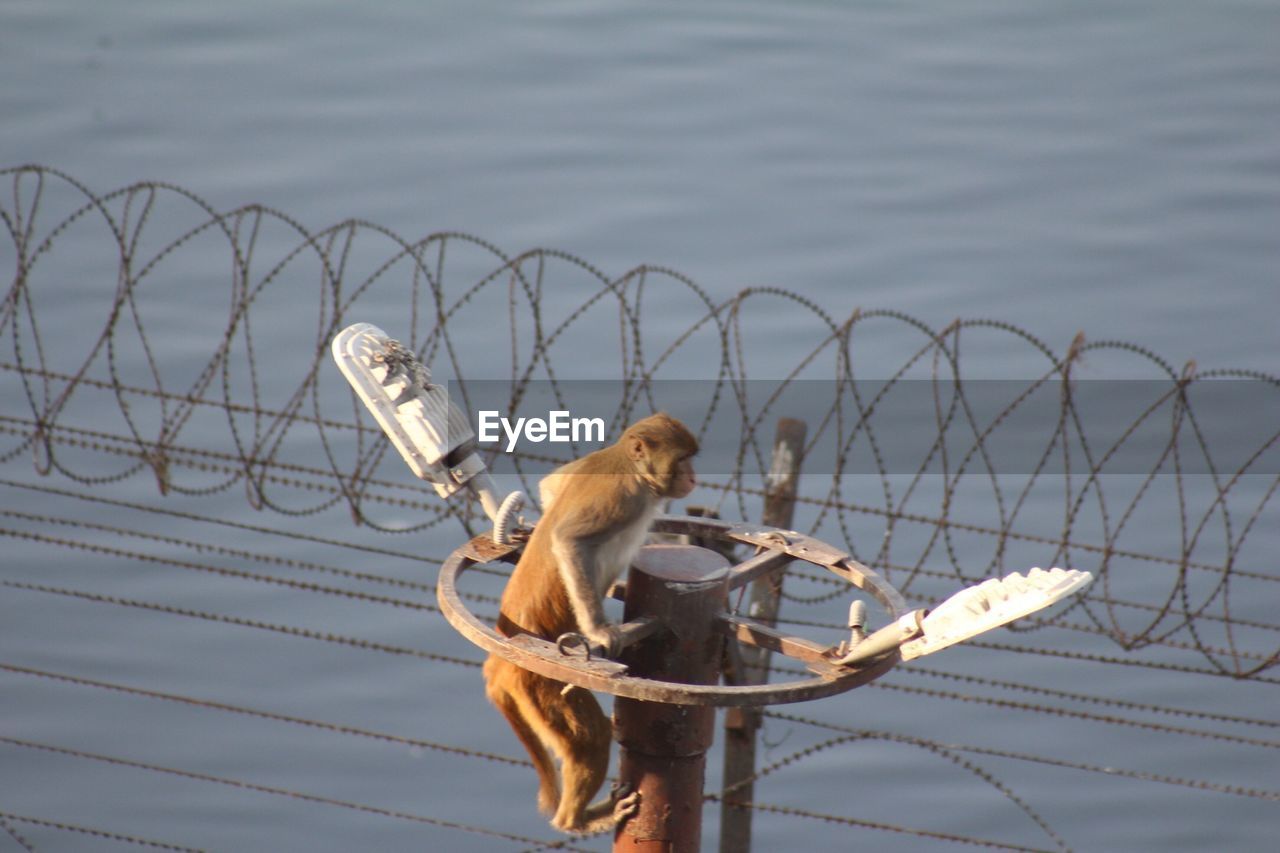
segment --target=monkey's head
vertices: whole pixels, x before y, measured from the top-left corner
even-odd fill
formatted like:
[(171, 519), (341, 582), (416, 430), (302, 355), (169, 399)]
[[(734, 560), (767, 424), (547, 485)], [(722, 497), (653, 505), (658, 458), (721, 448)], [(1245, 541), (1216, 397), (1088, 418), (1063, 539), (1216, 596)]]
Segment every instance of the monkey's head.
[(666, 498), (683, 498), (693, 490), (697, 483), (691, 458), (699, 451), (697, 439), (681, 422), (664, 413), (658, 413), (635, 423), (626, 430), (619, 443), (623, 448), (641, 476), (658, 496)]

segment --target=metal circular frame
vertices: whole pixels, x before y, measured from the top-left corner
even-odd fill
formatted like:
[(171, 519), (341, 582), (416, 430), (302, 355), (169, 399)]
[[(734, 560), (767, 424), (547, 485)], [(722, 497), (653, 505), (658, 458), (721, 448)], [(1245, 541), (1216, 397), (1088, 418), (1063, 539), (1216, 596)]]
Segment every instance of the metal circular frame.
[[(816, 675), (811, 678), (775, 684), (747, 685), (695, 685), (630, 676), (625, 665), (612, 660), (564, 655), (555, 642), (527, 635), (506, 638), (478, 619), (463, 604), (456, 588), (457, 578), (474, 565), (502, 560), (513, 562), (521, 545), (497, 545), (485, 537), (478, 537), (453, 552), (440, 569), (437, 587), (439, 605), (449, 623), (474, 644), (533, 672), (572, 685), (638, 700), (701, 706), (755, 706), (805, 701), (844, 692), (872, 681), (889, 671), (901, 658), (896, 651), (856, 667), (834, 665), (826, 647), (801, 638), (785, 635), (756, 620), (722, 612), (717, 618), (721, 632), (731, 639), (765, 648), (799, 660)], [(805, 534), (758, 525), (738, 524), (700, 517), (658, 517), (653, 532), (755, 545), (760, 552), (730, 569), (728, 587), (732, 590), (799, 560), (823, 567), (874, 597), (894, 620), (908, 611), (902, 596), (877, 573), (853, 559), (850, 555)], [(621, 626), (625, 634), (629, 627), (637, 636), (652, 633), (652, 625), (633, 621)]]

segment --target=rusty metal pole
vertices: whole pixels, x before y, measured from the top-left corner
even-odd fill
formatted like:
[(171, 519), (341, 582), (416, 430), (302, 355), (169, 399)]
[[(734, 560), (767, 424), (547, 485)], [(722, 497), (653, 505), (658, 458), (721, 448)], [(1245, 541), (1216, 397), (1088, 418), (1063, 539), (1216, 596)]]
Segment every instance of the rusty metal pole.
[[(620, 781), (640, 793), (639, 811), (616, 829), (613, 850), (671, 853), (697, 853), (700, 847), (705, 755), (714, 738), (715, 708), (641, 701), (618, 697), (614, 707), (614, 735), (620, 745)], [(713, 628), (713, 616), (725, 608), (729, 560), (714, 551), (690, 545), (654, 545), (643, 549), (629, 572), (624, 619), (653, 616), (669, 628), (629, 647), (622, 657), (633, 675), (692, 684), (715, 684), (719, 678), (723, 639)]]
[[(754, 785), (751, 779), (755, 772), (757, 734), (762, 718), (760, 708), (726, 708), (724, 766), (722, 780), (725, 793), (721, 803), (720, 853), (746, 853), (751, 847), (752, 812), (736, 803), (752, 802)], [(763, 524), (785, 529), (791, 528), (797, 487), (807, 429), (803, 420), (783, 418), (778, 421), (770, 471), (767, 480)], [(771, 626), (775, 624), (780, 602), (782, 578), (779, 572), (752, 583), (747, 615)], [(740, 671), (732, 674), (736, 684), (757, 684), (767, 681), (770, 656), (768, 650), (746, 646), (741, 648)]]

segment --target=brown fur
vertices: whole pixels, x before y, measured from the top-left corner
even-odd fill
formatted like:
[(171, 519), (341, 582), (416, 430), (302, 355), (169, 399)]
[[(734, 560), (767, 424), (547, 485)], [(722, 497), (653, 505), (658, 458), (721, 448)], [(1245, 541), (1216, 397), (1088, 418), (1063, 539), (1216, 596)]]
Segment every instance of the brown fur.
[[(567, 632), (578, 632), (616, 655), (618, 633), (604, 617), (601, 596), (628, 567), (663, 499), (686, 496), (696, 484), (690, 459), (698, 450), (697, 440), (680, 422), (662, 413), (632, 424), (617, 443), (556, 469), (542, 484), (544, 516), (537, 525), (503, 593), (497, 630), (507, 636), (523, 632), (552, 640)], [(605, 830), (634, 811), (635, 795), (617, 801), (613, 796), (588, 805), (606, 777), (612, 728), (595, 697), (582, 689), (564, 690), (565, 684), (527, 671), (497, 656), (490, 656), (484, 667), (487, 695), (508, 721), (530, 755), (539, 778), (538, 808), (552, 815), (552, 826), (573, 833)], [(564, 783), (563, 793), (551, 755), (560, 759)]]

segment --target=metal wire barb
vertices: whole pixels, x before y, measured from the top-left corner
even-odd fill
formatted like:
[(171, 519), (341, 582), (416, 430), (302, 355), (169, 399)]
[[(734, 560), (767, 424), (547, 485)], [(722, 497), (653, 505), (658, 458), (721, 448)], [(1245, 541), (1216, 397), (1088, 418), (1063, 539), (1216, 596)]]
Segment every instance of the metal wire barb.
[[(143, 618), (250, 655), (268, 650), (302, 670), (352, 656), (443, 682), (480, 664), (477, 652), (452, 642), (428, 596), (438, 565), (472, 522), (473, 509), (425, 497), (327, 363), (329, 340), (348, 322), (374, 320), (403, 341), (402, 364), (426, 364), (463, 404), (499, 393), (511, 414), (572, 400), (584, 375), (608, 385), (610, 435), (638, 416), (672, 406), (723, 459), (704, 483), (722, 517), (758, 518), (776, 419), (801, 409), (809, 427), (795, 528), (837, 544), (925, 603), (961, 585), (1039, 564), (1089, 569), (1098, 581), (1071, 604), (971, 647), (985, 666), (915, 667), (867, 691), (878, 709), (924, 702), (963, 716), (969, 708), (1067, 727), (1079, 750), (980, 743), (958, 746), (915, 733), (844, 725), (848, 704), (818, 705), (812, 715), (767, 714), (767, 735), (795, 739), (755, 777), (758, 819), (1003, 849), (1068, 848), (1075, 823), (1044, 790), (1076, 777), (1272, 807), (1278, 796), (1252, 761), (1279, 744), (1267, 707), (1280, 653), (1275, 493), (1280, 484), (1280, 378), (1257, 372), (1172, 364), (1138, 344), (1076, 336), (1059, 349), (1027, 330), (985, 317), (934, 327), (898, 311), (855, 307), (839, 318), (794, 290), (749, 287), (720, 299), (677, 271), (647, 264), (613, 276), (570, 254), (545, 248), (510, 255), (480, 237), (447, 231), (412, 240), (358, 219), (313, 231), (285, 213), (255, 204), (222, 211), (183, 187), (147, 180), (100, 194), (55, 168), (28, 166), (0, 170), (0, 262), (13, 273), (0, 304), (0, 533), (15, 556), (0, 562), (0, 580), (15, 611), (86, 613), (126, 635)], [(3, 643), (1, 689), (88, 707), (176, 707), (202, 716), (172, 723), (240, 733), (252, 725), (308, 735), (309, 750), (398, 748), (465, 765), (524, 762), (471, 744), (443, 721), (423, 738), (330, 719), (327, 706), (288, 711), (195, 689), (143, 657), (117, 671), (32, 629)], [(391, 793), (366, 779), (331, 795), (300, 773), (275, 783), (269, 751), (246, 750), (239, 776), (152, 759), (107, 735), (49, 744), (16, 728), (0, 733), (6, 756), (236, 789), (264, 800), (292, 799), (328, 814), (399, 820), (442, 845), (473, 834), (517, 848), (600, 849), (596, 841), (551, 841), (496, 814), (485, 826), (443, 818), (426, 795), (414, 808), (365, 802)], [(784, 783), (833, 753), (853, 760), (873, 745), (939, 764), (998, 796), (1029, 834), (997, 839), (931, 826), (913, 809), (870, 815), (844, 799), (794, 804)], [(66, 833), (170, 850), (207, 845), (195, 820), (179, 841), (156, 841), (92, 810), (41, 815), (17, 801), (0, 803), (0, 835), (31, 851)], [(1151, 766), (1118, 766), (1086, 745), (1117, 730), (1150, 743), (1155, 756), (1192, 742), (1225, 752), (1200, 778)], [(838, 635), (847, 590), (800, 570), (786, 584), (782, 620)], [(1156, 674), (1212, 697), (1194, 705), (1118, 695), (1104, 675)], [(582, 449), (489, 456), (529, 495), (542, 471)], [(995, 670), (1008, 660), (1038, 660), (1076, 679), (1069, 685)], [(423, 698), (444, 721), (454, 703), (483, 704), (475, 678), (474, 694)], [(472, 599), (492, 608), (506, 573), (496, 566)], [(1017, 368), (1017, 379), (989, 379), (990, 351)], [(443, 796), (448, 786), (435, 776), (421, 787)], [(920, 686), (920, 678), (947, 680), (951, 689)], [(767, 362), (752, 344), (768, 334)]]

